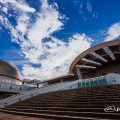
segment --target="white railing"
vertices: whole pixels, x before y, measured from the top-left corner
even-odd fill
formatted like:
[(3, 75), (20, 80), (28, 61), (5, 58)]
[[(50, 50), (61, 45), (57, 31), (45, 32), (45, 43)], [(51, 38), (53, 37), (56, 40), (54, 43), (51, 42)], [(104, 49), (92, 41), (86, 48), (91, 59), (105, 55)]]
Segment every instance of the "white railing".
[(0, 82), (0, 91), (7, 92), (18, 93), (32, 89), (33, 88), (28, 86), (22, 85), (20, 85), (9, 83)]
[(63, 89), (72, 85), (76, 83), (78, 83), (78, 79), (77, 81), (67, 82), (55, 84), (46, 86), (41, 88), (37, 88), (33, 90), (28, 90), (30, 91), (23, 92), (17, 95), (6, 98), (2, 100), (0, 100), (0, 108), (3, 108), (7, 106), (15, 103), (29, 98), (43, 93), (52, 92), (60, 90), (64, 90)]
[[(120, 84), (120, 75), (115, 73), (111, 73), (104, 76), (101, 76), (88, 79), (80, 80), (79, 79), (78, 83), (76, 83), (64, 88), (63, 90), (71, 89), (80, 88), (90, 87), (101, 86), (107, 85)], [(91, 82), (95, 83), (96, 81), (97, 83), (97, 84), (90, 85)], [(79, 84), (83, 85), (81, 84), (84, 83), (84, 86), (79, 86)], [(102, 82), (104, 83), (99, 83), (102, 79)]]
[[(52, 92), (60, 90), (73, 89), (78, 87), (78, 83), (86, 80), (75, 80), (77, 81), (68, 82), (58, 83), (50, 85), (44, 87), (38, 88), (24, 92), (21, 93), (17, 95), (6, 98), (7, 99), (0, 100), (0, 108), (3, 108), (7, 106), (8, 105), (14, 104), (15, 103), (29, 98), (43, 93)], [(106, 81), (107, 79), (107, 84), (120, 84), (120, 75), (112, 73), (110, 74), (109, 74), (105, 76), (100, 76), (100, 78), (105, 77)], [(91, 80), (95, 80), (97, 77), (96, 78), (88, 79), (85, 81)]]

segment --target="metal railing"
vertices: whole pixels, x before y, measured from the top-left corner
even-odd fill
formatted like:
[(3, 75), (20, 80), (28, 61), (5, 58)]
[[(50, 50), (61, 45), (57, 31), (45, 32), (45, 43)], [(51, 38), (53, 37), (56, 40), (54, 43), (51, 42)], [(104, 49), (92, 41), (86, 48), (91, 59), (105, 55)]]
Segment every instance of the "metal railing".
[(72, 85), (73, 84), (77, 83), (79, 81), (73, 81), (71, 82), (67, 82), (55, 84), (46, 86), (41, 88), (37, 88), (33, 90), (28, 90), (30, 91), (23, 92), (17, 95), (6, 98), (2, 100), (0, 100), (0, 108), (3, 108), (7, 106), (15, 103), (29, 98), (43, 93), (52, 92), (60, 90), (64, 90), (65, 87), (68, 87)]
[[(54, 84), (39, 88), (35, 88), (35, 89), (24, 92), (21, 93), (15, 96), (13, 96), (6, 98), (2, 100), (0, 100), (0, 108), (3, 108), (7, 106), (23, 100), (27, 99), (40, 94), (45, 93), (52, 92), (60, 90), (73, 89), (77, 87), (76, 85), (80, 82), (84, 81), (82, 80), (75, 80), (77, 81), (68, 82), (58, 83)], [(106, 81), (107, 79), (107, 84), (115, 84), (113, 83), (116, 79), (116, 84), (119, 83), (120, 85), (120, 75), (116, 74), (112, 73), (114, 74), (109, 74), (105, 76), (100, 76), (99, 78), (105, 77)], [(97, 78), (88, 79), (85, 81), (90, 80), (94, 80), (99, 77), (95, 77)], [(75, 87), (72, 87), (73, 86)]]

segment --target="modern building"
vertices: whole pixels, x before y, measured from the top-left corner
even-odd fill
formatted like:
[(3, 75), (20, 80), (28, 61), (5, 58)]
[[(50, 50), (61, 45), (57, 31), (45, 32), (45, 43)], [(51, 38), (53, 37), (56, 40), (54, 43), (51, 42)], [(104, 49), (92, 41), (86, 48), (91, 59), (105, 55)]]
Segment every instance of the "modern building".
[(14, 84), (21, 85), (23, 81), (22, 78), (21, 74), (20, 73), (16, 67), (12, 64), (6, 61), (0, 60), (0, 82), (10, 83)]
[(100, 44), (90, 48), (85, 51), (75, 58), (75, 59), (72, 63), (70, 67), (69, 72), (71, 74), (78, 74), (79, 78), (83, 78), (83, 79), (96, 77), (108, 74), (109, 73), (116, 73), (120, 74), (120, 61), (119, 63), (120, 57), (120, 40), (114, 40), (116, 41), (111, 41)]
[(10, 96), (13, 95), (17, 94), (24, 91), (32, 89), (33, 87), (32, 88), (29, 86), (23, 84), (23, 81), (22, 76), (19, 71), (16, 67), (16, 66), (6, 61), (2, 60), (0, 60), (0, 99), (2, 99)]
[(113, 40), (115, 41), (110, 41), (102, 43), (92, 47), (81, 53), (74, 59), (70, 66), (68, 75), (63, 76), (52, 79), (46, 80), (46, 84), (51, 84), (63, 82), (69, 81), (73, 81), (79, 79), (85, 80), (88, 79), (92, 78), (106, 75), (110, 73), (115, 73), (120, 74), (120, 40)]
[[(29, 80), (24, 81), (24, 85), (21, 75), (18, 70), (14, 66), (7, 62), (3, 61), (0, 62), (1, 67), (0, 70), (1, 77), (0, 86), (0, 91), (4, 91), (1, 93), (18, 94), (11, 97), (0, 100), (0, 111), (11, 114), (16, 114), (24, 116), (32, 116), (36, 118), (41, 118), (67, 120), (103, 120), (107, 119), (109, 120), (116, 119), (120, 120), (120, 113), (119, 115), (120, 110), (119, 105), (120, 107), (120, 67), (120, 40), (115, 40), (113, 41), (105, 42), (90, 48), (85, 51), (76, 57), (70, 66), (68, 75), (66, 75), (40, 82), (36, 80), (29, 81)], [(31, 87), (32, 84), (35, 85), (37, 84), (37, 87)], [(5, 83), (5, 89), (1, 88)], [(14, 85), (17, 87), (13, 90)]]
[[(117, 74), (116, 76), (120, 74), (120, 61), (119, 63), (120, 55), (120, 40), (115, 40), (113, 41), (105, 42), (90, 48), (85, 51), (76, 57), (73, 61), (70, 66), (68, 75), (65, 75), (51, 79), (46, 80), (41, 82), (38, 81), (40, 80), (32, 80), (22, 79), (22, 76), (17, 68), (12, 64), (6, 61), (0, 60), (0, 91), (4, 93), (7, 92), (5, 96), (8, 96), (8, 93), (10, 93), (10, 95), (14, 93), (15, 94), (32, 89), (36, 88), (37, 87), (44, 87), (49, 85), (58, 84), (77, 81), (77, 80), (82, 81), (83, 85), (84, 87), (85, 85), (84, 84), (92, 84), (94, 83), (89, 83), (87, 82), (91, 80), (89, 79), (97, 79), (101, 78), (101, 77), (111, 73)], [(108, 82), (106, 83), (113, 84), (109, 82)], [(86, 83), (83, 82), (84, 80)], [(105, 81), (104, 81), (105, 83), (107, 82)], [(116, 82), (115, 80), (114, 83)]]

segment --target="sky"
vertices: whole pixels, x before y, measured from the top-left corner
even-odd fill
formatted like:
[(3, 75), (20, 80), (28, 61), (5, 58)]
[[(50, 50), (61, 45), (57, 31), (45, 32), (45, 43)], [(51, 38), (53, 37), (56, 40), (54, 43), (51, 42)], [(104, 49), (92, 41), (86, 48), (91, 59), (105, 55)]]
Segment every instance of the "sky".
[(69, 74), (69, 67), (73, 60), (81, 53), (85, 50), (95, 45), (108, 41), (118, 39), (120, 38), (120, 0), (0, 0), (0, 59), (6, 60), (16, 65), (20, 71), (23, 77), (29, 79), (37, 79), (42, 81), (48, 79), (60, 76)]

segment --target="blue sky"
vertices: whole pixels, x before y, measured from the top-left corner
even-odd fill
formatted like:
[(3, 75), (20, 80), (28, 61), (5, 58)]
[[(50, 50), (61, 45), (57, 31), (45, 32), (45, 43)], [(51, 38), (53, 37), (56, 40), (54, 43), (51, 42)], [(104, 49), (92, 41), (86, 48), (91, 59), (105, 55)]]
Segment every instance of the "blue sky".
[(0, 0), (0, 59), (8, 60), (16, 65), (22, 74), (24, 78), (29, 78), (33, 79), (36, 78), (40, 80), (43, 80), (63, 75), (68, 74), (70, 64), (75, 58), (78, 55), (83, 51), (92, 46), (101, 43), (101, 42), (113, 40), (119, 38), (120, 34), (120, 0), (48, 0), (50, 1), (44, 0)]

